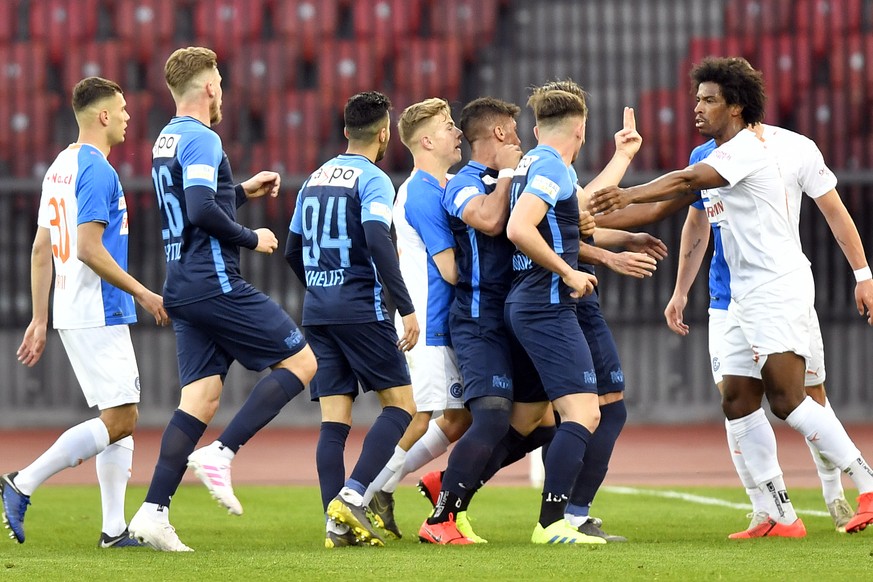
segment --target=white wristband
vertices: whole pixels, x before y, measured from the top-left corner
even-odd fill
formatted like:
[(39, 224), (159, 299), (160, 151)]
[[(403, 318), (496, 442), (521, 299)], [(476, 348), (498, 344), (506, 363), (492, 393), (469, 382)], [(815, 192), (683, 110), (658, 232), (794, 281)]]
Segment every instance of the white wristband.
[(498, 173), (498, 179), (508, 178), (511, 179), (514, 175), (516, 169), (510, 168), (503, 168)]
[(871, 272), (871, 268), (868, 266), (860, 269), (854, 270), (854, 275), (857, 283), (873, 279), (873, 272)]

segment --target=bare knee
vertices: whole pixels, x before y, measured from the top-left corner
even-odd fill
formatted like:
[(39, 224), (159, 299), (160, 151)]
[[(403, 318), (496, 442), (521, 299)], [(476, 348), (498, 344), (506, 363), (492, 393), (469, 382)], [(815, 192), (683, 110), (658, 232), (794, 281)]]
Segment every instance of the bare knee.
[(101, 411), (100, 418), (106, 427), (109, 435), (109, 442), (113, 443), (121, 439), (133, 434), (138, 417), (138, 410), (136, 404), (127, 404), (120, 406), (111, 408)]
[(390, 406), (400, 408), (406, 411), (411, 415), (415, 415), (417, 411), (413, 397), (411, 384), (403, 386), (398, 386), (382, 390), (377, 393), (380, 403), (383, 408)]
[(218, 410), (222, 388), (221, 376), (216, 375), (199, 379), (183, 387), (181, 395), (179, 409), (193, 416), (205, 424), (209, 424)]
[(288, 370), (296, 376), (302, 384), (306, 385), (312, 380), (317, 370), (317, 360), (310, 346), (306, 345), (304, 348), (292, 356), (284, 360), (275, 366), (275, 368), (283, 368)]
[(468, 429), (472, 422), (472, 417), (469, 411), (464, 407), (459, 409), (450, 409), (443, 411), (443, 415), (436, 421), (439, 427), (450, 442), (456, 442)]

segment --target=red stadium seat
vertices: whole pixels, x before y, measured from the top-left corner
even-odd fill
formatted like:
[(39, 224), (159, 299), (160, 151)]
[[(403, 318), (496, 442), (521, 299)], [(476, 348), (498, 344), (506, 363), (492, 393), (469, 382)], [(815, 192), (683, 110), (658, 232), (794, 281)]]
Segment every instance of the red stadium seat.
[(791, 22), (793, 0), (733, 0), (725, 4), (725, 35), (741, 35), (753, 38), (785, 32), (789, 30)]
[(421, 17), (421, 0), (375, 0), (354, 2), (352, 6), (355, 36), (359, 39), (372, 39), (380, 58), (396, 53), (397, 49), (406, 38), (418, 36)]
[(692, 148), (706, 140), (693, 127), (693, 115), (694, 101), (689, 93), (684, 90), (658, 89), (641, 93), (639, 105), (634, 109), (639, 131), (648, 145), (642, 148), (637, 156), (641, 164), (641, 169), (671, 170), (686, 167)]
[(302, 56), (309, 61), (314, 60), (316, 53), (321, 51), (321, 44), (335, 38), (339, 19), (339, 4), (337, 0), (276, 0), (273, 23), (277, 37), (298, 43), (302, 49)]
[[(748, 58), (749, 54), (741, 37), (732, 36), (730, 37), (696, 37), (689, 39), (688, 50), (688, 56), (692, 66), (701, 62), (705, 57), (710, 56), (724, 57), (729, 56), (739, 56)], [(690, 68), (680, 70), (680, 80), (684, 79), (688, 79)]]
[(126, 179), (134, 178), (151, 177), (152, 160), (151, 153), (154, 141), (132, 139), (128, 137), (124, 142), (112, 148), (108, 159), (118, 173), (123, 185)]
[(15, 36), (15, 25), (17, 18), (18, 3), (14, 0), (7, 0), (0, 3), (0, 44), (5, 44), (11, 41)]
[(277, 41), (253, 42), (246, 45), (230, 60), (228, 75), (230, 82), (223, 85), (232, 93), (229, 101), (240, 105), (245, 104), (255, 107), (261, 107), (266, 103), (269, 93), (281, 92), (294, 87), (298, 66), (297, 54), (298, 50), (297, 45), (276, 39)]
[(827, 164), (833, 168), (846, 168), (849, 158), (849, 148), (848, 143), (850, 134), (850, 114), (845, 93), (827, 88), (817, 88), (801, 95), (795, 113), (795, 127), (797, 131), (815, 141), (822, 153)]
[(856, 104), (873, 99), (873, 35), (856, 33), (835, 38), (829, 57), (831, 87), (835, 89), (844, 89), (848, 93), (851, 103)]
[(324, 102), (341, 111), (349, 97), (358, 92), (370, 90), (378, 90), (381, 86), (383, 70), (381, 66), (374, 60), (370, 44), (365, 41), (339, 41), (324, 42), (318, 54), (318, 86)]
[(37, 2), (30, 2), (30, 34), (32, 39), (45, 42), (48, 48), (50, 59), (56, 63), (61, 62), (67, 53), (81, 41), (94, 38), (97, 30), (99, 5), (99, 0), (41, 0)]
[(133, 49), (131, 56), (142, 62), (147, 62), (155, 56), (155, 49), (166, 44), (172, 40), (175, 29), (176, 17), (176, 0), (115, 0), (114, 5), (114, 17), (113, 21), (115, 33)]
[(126, 109), (130, 117), (128, 124), (126, 135), (126, 139), (130, 141), (143, 140), (150, 140), (155, 138), (150, 129), (149, 124), (150, 116), (154, 102), (154, 97), (152, 93), (148, 91), (125, 91), (124, 96), (126, 103)]
[(262, 32), (265, 8), (264, 0), (214, 0), (209, 2), (196, 2), (194, 12), (194, 31), (197, 42), (214, 50), (220, 59), (229, 58), (250, 41), (258, 37)]
[(40, 43), (34, 42), (20, 42), (4, 46), (0, 44), (0, 90), (6, 90), (41, 91), (45, 89), (48, 66), (46, 47)]
[(297, 140), (269, 141), (253, 145), (251, 149), (250, 172), (252, 173), (263, 170), (270, 170), (278, 172), (283, 175), (293, 175), (304, 176), (314, 171), (322, 160), (318, 160), (320, 144), (312, 140), (301, 139)]
[(291, 91), (283, 93), (270, 93), (267, 105), (263, 111), (263, 120), (265, 141), (273, 143), (287, 143), (291, 148), (298, 147), (298, 142), (311, 142), (317, 145), (325, 136), (329, 118), (326, 114), (328, 109), (319, 91)]
[(407, 42), (397, 61), (394, 76), (397, 90), (408, 95), (415, 101), (431, 97), (441, 97), (451, 100), (456, 99), (459, 95), (463, 63), (460, 45), (450, 39), (415, 39)]
[(794, 32), (807, 43), (811, 42), (814, 54), (818, 56), (824, 55), (830, 47), (831, 43), (849, 33), (858, 32), (863, 18), (862, 9), (862, 0), (797, 0), (794, 5), (795, 21)]
[(796, 36), (786, 34), (773, 37), (766, 37), (759, 39), (759, 49), (757, 58), (752, 61), (753, 65), (763, 73), (769, 100), (777, 105), (780, 118), (790, 112), (799, 96), (811, 88), (813, 70), (811, 48), (808, 43), (800, 42)]
[(62, 100), (57, 94), (23, 91), (19, 90), (14, 92), (0, 94), (0, 156), (10, 160), (14, 174), (19, 177), (38, 177), (39, 170), (47, 159), (51, 160), (58, 153), (50, 148), (53, 119)]
[(497, 0), (440, 0), (431, 3), (430, 22), (433, 33), (447, 39), (457, 39), (461, 41), (464, 51), (464, 57), (468, 60), (472, 60), (477, 50), (491, 42), (497, 25)]
[(80, 44), (75, 51), (71, 51), (67, 54), (64, 64), (62, 78), (62, 87), (64, 94), (70, 95), (75, 84), (85, 77), (98, 76), (117, 82), (124, 88), (126, 77), (125, 72), (126, 55), (122, 45), (117, 41), (105, 41)]

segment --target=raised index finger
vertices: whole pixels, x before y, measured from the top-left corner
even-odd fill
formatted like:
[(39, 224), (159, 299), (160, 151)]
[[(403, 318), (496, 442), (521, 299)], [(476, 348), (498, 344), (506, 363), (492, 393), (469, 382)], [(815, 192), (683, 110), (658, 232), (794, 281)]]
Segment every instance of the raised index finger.
[(625, 107), (624, 110), (623, 127), (627, 130), (636, 130), (636, 125), (635, 120), (634, 109), (630, 107)]

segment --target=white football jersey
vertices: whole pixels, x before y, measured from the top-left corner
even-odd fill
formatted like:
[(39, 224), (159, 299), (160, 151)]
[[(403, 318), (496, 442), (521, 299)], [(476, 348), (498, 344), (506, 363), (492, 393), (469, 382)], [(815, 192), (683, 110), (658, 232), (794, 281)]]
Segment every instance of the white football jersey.
[(794, 196), (785, 185), (775, 151), (771, 151), (751, 130), (743, 129), (734, 138), (720, 146), (701, 162), (711, 166), (728, 182), (728, 186), (702, 192), (709, 219), (720, 227), (725, 257), (731, 276), (731, 297), (738, 300), (755, 288), (793, 271), (809, 267), (809, 261), (803, 253), (797, 233), (798, 212), (792, 212)]
[(836, 187), (837, 178), (827, 166), (819, 149), (812, 140), (800, 134), (779, 127), (763, 124), (762, 138), (766, 147), (772, 151), (776, 156), (789, 197), (789, 213), (795, 225), (795, 233), (799, 244), (799, 231), (800, 213), (803, 193), (813, 199), (820, 197)]
[(38, 216), (38, 227), (49, 228), (55, 273), (53, 313), (53, 324), (56, 329), (72, 329), (136, 323), (134, 300), (129, 294), (105, 282), (77, 257), (77, 226), (89, 222), (100, 222), (106, 225), (103, 237), (103, 245), (121, 267), (127, 271), (128, 220), (126, 202), (118, 176), (101, 151), (89, 144), (73, 144), (59, 154), (46, 173), (43, 183)]

